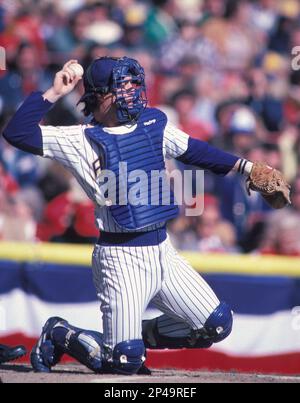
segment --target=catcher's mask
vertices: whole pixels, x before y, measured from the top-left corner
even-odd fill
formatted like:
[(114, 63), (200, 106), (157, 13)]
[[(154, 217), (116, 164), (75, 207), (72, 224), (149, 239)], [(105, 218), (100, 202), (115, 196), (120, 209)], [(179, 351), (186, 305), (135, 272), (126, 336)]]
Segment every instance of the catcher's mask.
[[(101, 57), (93, 61), (86, 70), (83, 76), (85, 92), (78, 102), (85, 102), (84, 114), (88, 115), (92, 113), (98, 105), (97, 98), (97, 94), (104, 95), (111, 92), (116, 98), (117, 112), (117, 118), (120, 123), (126, 123), (137, 120), (139, 116), (147, 104), (144, 70), (138, 62), (134, 59), (126, 57), (117, 58), (107, 57)], [(127, 82), (131, 83), (128, 89)]]

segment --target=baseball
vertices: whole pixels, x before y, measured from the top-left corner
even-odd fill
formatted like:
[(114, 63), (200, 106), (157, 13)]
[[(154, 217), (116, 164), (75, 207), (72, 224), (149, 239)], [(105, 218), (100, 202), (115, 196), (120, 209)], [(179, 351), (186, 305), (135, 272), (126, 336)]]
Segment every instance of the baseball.
[(78, 63), (73, 63), (68, 67), (75, 72), (76, 76), (82, 77), (84, 73), (84, 70), (82, 66)]

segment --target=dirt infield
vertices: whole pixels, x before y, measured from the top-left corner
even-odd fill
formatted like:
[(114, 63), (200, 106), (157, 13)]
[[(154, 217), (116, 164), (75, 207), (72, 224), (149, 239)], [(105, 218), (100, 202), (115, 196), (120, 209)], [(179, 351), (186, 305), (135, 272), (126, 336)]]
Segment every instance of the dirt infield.
[(51, 374), (38, 374), (34, 373), (29, 365), (19, 364), (6, 364), (0, 366), (0, 377), (1, 383), (105, 383), (152, 383), (175, 383), (179, 384), (186, 383), (300, 383), (300, 376), (284, 376), (234, 373), (208, 372), (165, 370), (153, 370), (152, 376), (141, 376), (103, 375), (96, 375), (81, 365), (68, 364), (70, 365), (58, 365)]

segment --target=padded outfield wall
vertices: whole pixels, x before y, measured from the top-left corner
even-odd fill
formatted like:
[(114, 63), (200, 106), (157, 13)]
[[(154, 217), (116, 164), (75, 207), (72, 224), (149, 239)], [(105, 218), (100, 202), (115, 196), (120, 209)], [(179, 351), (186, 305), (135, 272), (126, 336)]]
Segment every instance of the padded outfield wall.
[[(220, 299), (224, 299), (232, 306), (234, 313), (234, 326), (232, 334), (227, 339), (208, 350), (160, 350), (148, 352), (147, 364), (154, 368), (202, 369), (266, 373), (300, 374), (300, 259), (251, 255), (205, 255), (194, 253), (182, 253), (186, 258), (214, 289)], [(11, 344), (23, 342), (30, 349), (40, 332), (43, 324), (49, 316), (62, 316), (77, 326), (101, 331), (101, 315), (93, 283), (90, 269), (92, 246), (57, 244), (44, 244), (0, 243), (0, 340)], [(156, 315), (157, 311), (149, 309), (146, 314), (147, 318)]]

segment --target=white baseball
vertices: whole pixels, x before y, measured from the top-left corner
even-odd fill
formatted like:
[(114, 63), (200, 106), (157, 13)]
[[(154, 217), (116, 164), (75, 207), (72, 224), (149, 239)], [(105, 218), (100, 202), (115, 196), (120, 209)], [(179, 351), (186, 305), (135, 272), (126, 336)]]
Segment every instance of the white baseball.
[(78, 63), (73, 63), (67, 67), (70, 68), (76, 75), (77, 76), (82, 77), (84, 73), (84, 70), (82, 66)]

